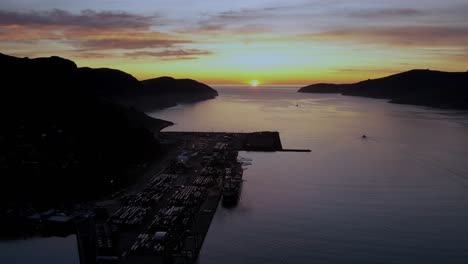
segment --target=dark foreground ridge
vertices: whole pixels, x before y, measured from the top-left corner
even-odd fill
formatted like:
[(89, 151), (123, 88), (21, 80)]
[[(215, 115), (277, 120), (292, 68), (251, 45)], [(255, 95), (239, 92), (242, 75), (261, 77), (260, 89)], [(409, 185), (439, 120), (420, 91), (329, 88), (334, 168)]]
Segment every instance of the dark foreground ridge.
[(209, 133), (159, 132), (163, 128), (169, 126), (171, 122), (151, 118), (133, 107), (126, 106), (121, 100), (142, 91), (159, 100), (168, 94), (181, 95), (193, 94), (188, 87), (194, 85), (205, 94), (216, 95), (210, 87), (191, 80), (177, 80), (165, 77), (140, 83), (132, 76), (116, 70), (79, 68), (71, 61), (57, 57), (33, 59), (21, 59), (0, 54), (0, 65), (4, 73), (0, 93), (0, 117), (4, 128), (0, 132), (0, 237), (25, 238), (38, 235), (66, 236), (75, 233), (78, 241), (80, 263), (193, 263), (197, 258), (220, 200), (225, 207), (234, 207), (240, 198), (244, 163), (238, 159), (238, 151), (309, 151), (283, 149), (278, 132), (236, 133)]
[[(178, 102), (167, 98), (178, 94), (181, 89), (187, 94), (197, 94), (198, 90), (207, 95), (198, 98), (211, 98), (218, 93), (207, 86), (200, 88), (201, 84), (191, 80), (178, 81), (174, 80), (170, 83), (161, 83), (165, 88), (159, 90), (156, 86), (146, 87), (132, 76), (118, 70), (102, 69), (78, 68), (73, 61), (57, 57), (29, 59), (0, 54), (0, 65), (2, 72), (0, 95), (0, 116), (3, 128), (0, 133), (0, 208), (13, 207), (19, 204), (29, 204), (39, 208), (75, 201), (91, 199), (133, 182), (135, 177), (149, 162), (165, 155), (165, 151), (159, 141), (157, 132), (173, 123), (152, 118), (136, 109), (137, 105), (121, 103), (126, 100), (136, 103), (146, 98), (146, 102), (156, 108), (172, 105)], [(15, 212), (11, 214), (28, 214), (28, 212)]]
[[(132, 181), (132, 176), (142, 164), (162, 155), (164, 151), (153, 133), (173, 123), (151, 118), (139, 111), (117, 104), (108, 98), (98, 96), (83, 85), (83, 80), (75, 63), (59, 57), (32, 59), (21, 59), (0, 54), (0, 64), (2, 72), (0, 95), (0, 116), (3, 128), (0, 132), (0, 208), (14, 208), (18, 205), (28, 204), (38, 208), (80, 200), (91, 199), (116, 187), (125, 185)], [(28, 211), (11, 211), (12, 215), (28, 214)], [(0, 220), (6, 219), (0, 215)]]
[(307, 93), (340, 93), (344, 95), (359, 96), (375, 98), (389, 99), (393, 103), (422, 105), (440, 108), (468, 109), (468, 72), (446, 72), (426, 70), (413, 70), (373, 80), (367, 80), (352, 84), (315, 84), (301, 88), (298, 92)]

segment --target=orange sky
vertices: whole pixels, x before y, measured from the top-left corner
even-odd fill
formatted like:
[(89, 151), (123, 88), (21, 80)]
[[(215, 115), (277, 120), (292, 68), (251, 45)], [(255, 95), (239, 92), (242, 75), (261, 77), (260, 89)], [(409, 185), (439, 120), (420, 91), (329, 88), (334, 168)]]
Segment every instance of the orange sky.
[(245, 84), (255, 79), (264, 84), (308, 84), (318, 82), (336, 82), (341, 83), (379, 77), (415, 68), (451, 71), (466, 71), (468, 58), (468, 4), (464, 1), (451, 0), (445, 1), (374, 1), (367, 0), (358, 2), (317, 0), (313, 1), (290, 0), (286, 5), (284, 1), (241, 0), (237, 1), (214, 0), (200, 1), (177, 0), (169, 1), (112, 1), (112, 5), (89, 0), (78, 1), (58, 0), (41, 1), (33, 0), (6, 0), (0, 11), (0, 52), (12, 55), (33, 57), (56, 55), (72, 59), (80, 66), (117, 68), (132, 74), (140, 80), (164, 75), (179, 78), (191, 78), (211, 84)]

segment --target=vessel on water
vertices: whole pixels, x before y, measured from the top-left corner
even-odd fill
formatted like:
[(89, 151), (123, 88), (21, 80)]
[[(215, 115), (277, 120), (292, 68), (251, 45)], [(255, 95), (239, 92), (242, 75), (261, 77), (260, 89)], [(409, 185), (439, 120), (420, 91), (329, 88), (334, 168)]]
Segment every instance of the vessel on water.
[(233, 168), (227, 168), (226, 173), (224, 178), (222, 202), (223, 206), (232, 206), (236, 205), (239, 199), (241, 190), (242, 182), (242, 176), (243, 172), (242, 168), (239, 163)]

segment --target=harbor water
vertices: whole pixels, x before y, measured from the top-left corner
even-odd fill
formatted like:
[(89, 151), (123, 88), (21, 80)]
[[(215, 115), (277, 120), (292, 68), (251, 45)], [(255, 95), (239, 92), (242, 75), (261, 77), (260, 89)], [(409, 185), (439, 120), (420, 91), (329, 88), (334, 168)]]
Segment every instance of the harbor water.
[(199, 263), (377, 263), (466, 263), (468, 256), (468, 133), (468, 112), (435, 109), (418, 106), (390, 104), (383, 100), (327, 94), (297, 94), (295, 87), (216, 87), (220, 94), (217, 99), (151, 112), (151, 116), (176, 122), (166, 131), (216, 131), (243, 132), (267, 130), (281, 132), (283, 147), (312, 149), (312, 153), (268, 153), (242, 152), (240, 156), (252, 159), (252, 165), (245, 170), (241, 199), (237, 207), (228, 209), (220, 206), (214, 218), (200, 255)]
[[(311, 153), (277, 152), (273, 153), (241, 152), (240, 156), (247, 162), (240, 200), (235, 208), (226, 208), (219, 206), (204, 243), (198, 262), (202, 264), (259, 263), (263, 264), (288, 263), (308, 264), (313, 263), (468, 263), (468, 154), (468, 112), (435, 109), (418, 106), (390, 104), (383, 100), (327, 94), (296, 94), (297, 87), (214, 87), (221, 93), (218, 98), (197, 103), (181, 105), (164, 110), (151, 112), (151, 116), (176, 122), (166, 131), (210, 131), (243, 132), (268, 130), (281, 132), (283, 148), (312, 149)], [(0, 241), (0, 263), (79, 263), (76, 236), (64, 238), (39, 238)]]

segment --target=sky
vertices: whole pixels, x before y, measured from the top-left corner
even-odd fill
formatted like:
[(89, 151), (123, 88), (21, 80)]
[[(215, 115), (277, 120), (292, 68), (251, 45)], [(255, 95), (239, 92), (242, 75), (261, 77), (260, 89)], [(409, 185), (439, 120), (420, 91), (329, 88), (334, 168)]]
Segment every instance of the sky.
[(467, 71), (468, 67), (468, 3), (464, 0), (391, 0), (369, 0), (355, 1), (333, 0), (268, 0), (168, 0), (135, 0), (0, 0), (0, 53), (23, 57), (46, 57), (55, 55), (71, 59), (80, 66), (116, 68), (128, 72), (140, 80), (161, 76), (172, 76), (178, 78), (192, 78), (210, 84), (246, 84), (256, 79), (261, 84), (306, 84), (322, 82), (344, 83), (379, 77), (412, 69), (428, 69), (450, 71)]

